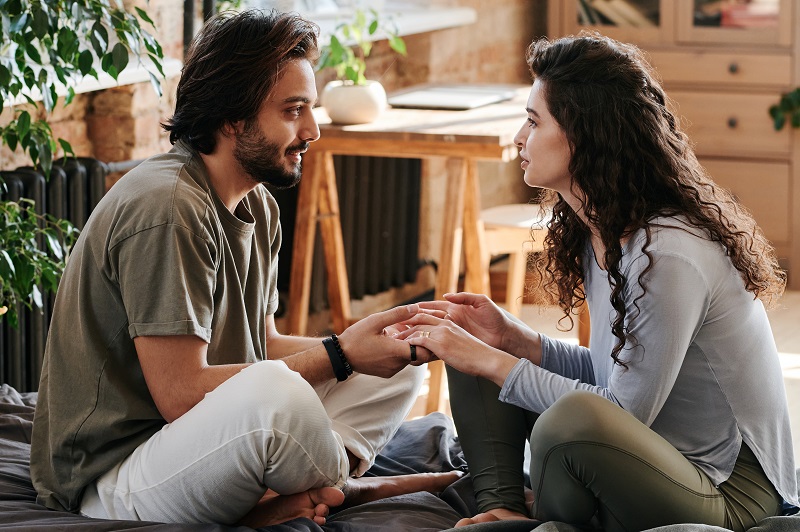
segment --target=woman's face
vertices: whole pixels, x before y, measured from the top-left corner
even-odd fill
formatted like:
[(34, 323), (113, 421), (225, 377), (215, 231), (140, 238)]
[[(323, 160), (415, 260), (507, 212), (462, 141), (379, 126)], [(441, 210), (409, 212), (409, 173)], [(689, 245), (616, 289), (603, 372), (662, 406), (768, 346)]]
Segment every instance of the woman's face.
[(521, 166), (524, 172), (524, 182), (530, 186), (552, 189), (566, 197), (570, 193), (571, 176), (568, 169), (571, 155), (571, 150), (563, 130), (550, 113), (543, 96), (543, 87), (541, 81), (535, 80), (532, 86), (526, 108), (528, 115), (526, 122), (514, 137), (514, 142), (520, 148)]

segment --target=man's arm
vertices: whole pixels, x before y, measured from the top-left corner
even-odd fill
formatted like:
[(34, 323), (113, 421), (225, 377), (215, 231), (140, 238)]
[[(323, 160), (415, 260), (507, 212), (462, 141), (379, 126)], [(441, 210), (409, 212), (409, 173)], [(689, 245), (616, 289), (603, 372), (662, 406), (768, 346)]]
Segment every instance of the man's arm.
[(326, 350), (322, 344), (322, 338), (299, 337), (279, 334), (275, 326), (274, 318), (270, 315), (266, 319), (266, 345), (268, 358), (272, 360), (283, 360), (289, 368), (300, 373), (307, 382), (314, 385), (334, 378), (333, 370)]
[(208, 345), (204, 340), (192, 335), (179, 336), (140, 336), (133, 339), (138, 356), (149, 391), (159, 411), (168, 423), (173, 421), (195, 406), (206, 394), (250, 364), (240, 364), (209, 366), (206, 359)]
[[(429, 351), (423, 348), (417, 349), (415, 362), (410, 360), (410, 347), (407, 342), (390, 337), (383, 333), (384, 328), (406, 321), (420, 311), (419, 305), (406, 305), (371, 315), (352, 325), (339, 336), (339, 343), (351, 366), (356, 372), (389, 378), (409, 364), (420, 365), (434, 359)], [(333, 368), (321, 338), (306, 338), (281, 335), (276, 331), (272, 317), (267, 317), (267, 348), (269, 359), (282, 359), (289, 368), (299, 372), (312, 385), (334, 378)]]
[[(160, 413), (168, 422), (172, 422), (196, 405), (206, 394), (250, 364), (207, 365), (207, 343), (195, 335), (177, 336), (140, 336), (133, 339), (148, 388)], [(397, 308), (370, 316), (351, 327), (340, 336), (341, 346), (355, 371), (385, 377), (390, 377), (410, 363), (409, 344), (382, 334), (383, 328), (408, 319), (419, 311), (418, 305)], [(320, 339), (281, 335), (276, 331), (273, 318), (269, 316), (266, 321), (267, 351), (270, 359), (281, 359), (291, 369), (300, 373), (310, 384), (314, 385), (335, 378), (327, 352)], [(414, 366), (432, 360), (430, 353), (420, 347)]]
[[(208, 365), (207, 360), (208, 343), (198, 337), (191, 335), (175, 336), (140, 336), (135, 338), (134, 342), (148, 389), (159, 411), (167, 422), (174, 421), (196, 405), (208, 393), (251, 364)], [(270, 316), (269, 321), (273, 333), (268, 335), (267, 343), (270, 358), (284, 358), (290, 368), (301, 373), (308, 382), (315, 384), (335, 377), (326, 352), (319, 339), (283, 336), (274, 331), (274, 322)]]

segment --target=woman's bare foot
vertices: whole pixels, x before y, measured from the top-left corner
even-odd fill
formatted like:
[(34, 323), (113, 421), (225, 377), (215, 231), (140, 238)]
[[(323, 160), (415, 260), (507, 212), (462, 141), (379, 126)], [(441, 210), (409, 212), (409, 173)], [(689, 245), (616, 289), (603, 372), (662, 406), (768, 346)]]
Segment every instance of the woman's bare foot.
[(332, 487), (323, 487), (295, 494), (282, 496), (270, 491), (265, 494), (256, 506), (241, 519), (238, 524), (255, 528), (282, 523), (300, 517), (305, 517), (311, 519), (317, 524), (322, 525), (326, 522), (326, 516), (330, 513), (330, 508), (341, 505), (344, 500), (344, 493), (339, 489)]
[(530, 518), (523, 514), (502, 508), (497, 508), (476, 515), (471, 518), (465, 518), (458, 521), (455, 526), (456, 528), (472, 524), (508, 520), (529, 520)]
[(384, 498), (399, 495), (423, 491), (435, 493), (442, 491), (464, 475), (460, 470), (442, 473), (423, 473), (382, 477), (365, 477), (349, 479), (344, 489), (345, 497), (343, 507), (349, 507)]

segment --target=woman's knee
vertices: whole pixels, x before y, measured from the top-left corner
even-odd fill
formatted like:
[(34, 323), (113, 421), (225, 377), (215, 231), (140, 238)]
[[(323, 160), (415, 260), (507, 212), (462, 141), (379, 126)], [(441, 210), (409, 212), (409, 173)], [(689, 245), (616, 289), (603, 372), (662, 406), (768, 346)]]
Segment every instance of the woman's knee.
[(558, 400), (539, 417), (534, 426), (531, 436), (532, 450), (534, 446), (551, 448), (560, 444), (578, 441), (595, 441), (609, 426), (606, 422), (608, 415), (621, 408), (601, 396), (587, 391), (577, 390), (565, 395)]

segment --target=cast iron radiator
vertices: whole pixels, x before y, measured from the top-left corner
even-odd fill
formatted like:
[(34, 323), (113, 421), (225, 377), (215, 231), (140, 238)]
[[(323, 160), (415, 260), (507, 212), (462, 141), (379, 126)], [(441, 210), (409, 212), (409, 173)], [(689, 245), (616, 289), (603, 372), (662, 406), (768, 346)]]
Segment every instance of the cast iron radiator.
[[(419, 209), (421, 162), (416, 159), (336, 156), (334, 160), (339, 190), (343, 236), (352, 298), (357, 299), (414, 281), (419, 267), (418, 250)], [(22, 168), (12, 171), (0, 171), (7, 190), (4, 195), (0, 189), (0, 198), (14, 200), (24, 197), (35, 200), (38, 212), (69, 220), (79, 229), (83, 227), (90, 213), (104, 194), (108, 165), (89, 157), (56, 161), (49, 182), (33, 168)], [(0, 383), (6, 383), (21, 391), (37, 391), (53, 296), (45, 298), (43, 311), (22, 309), (19, 313), (19, 329), (12, 329), (6, 320), (0, 320)], [(284, 309), (287, 303), (294, 224), (298, 191), (296, 187), (288, 190), (272, 190), (280, 206), (283, 235), (278, 282)], [(317, 236), (312, 284), (311, 311), (319, 311), (327, 306), (326, 283), (321, 243)]]
[[(421, 177), (421, 163), (420, 159), (351, 156), (336, 155), (334, 159), (340, 206), (340, 214), (351, 298), (358, 299), (415, 281), (420, 262), (418, 254)], [(283, 239), (279, 264), (278, 286), (281, 297), (280, 315), (291, 302), (287, 302), (298, 188), (282, 190), (271, 190), (281, 208)], [(327, 307), (327, 288), (321, 240), (317, 230), (313, 267), (310, 303), (310, 312), (316, 312)]]
[[(5, 184), (5, 193), (0, 189), (0, 198), (15, 201), (24, 198), (35, 200), (36, 212), (70, 220), (79, 230), (83, 227), (92, 210), (103, 196), (105, 189), (105, 178), (109, 171), (107, 165), (97, 160), (88, 158), (72, 158), (55, 161), (49, 181), (36, 169), (23, 167), (12, 171), (0, 171), (0, 176)], [(7, 320), (0, 321), (0, 383), (6, 383), (21, 391), (34, 391), (38, 389), (39, 378), (53, 300), (52, 294), (49, 298), (43, 298), (43, 310), (19, 307), (19, 329), (11, 328)]]

